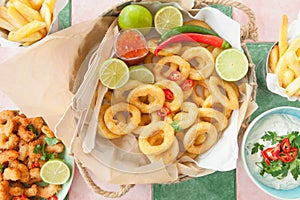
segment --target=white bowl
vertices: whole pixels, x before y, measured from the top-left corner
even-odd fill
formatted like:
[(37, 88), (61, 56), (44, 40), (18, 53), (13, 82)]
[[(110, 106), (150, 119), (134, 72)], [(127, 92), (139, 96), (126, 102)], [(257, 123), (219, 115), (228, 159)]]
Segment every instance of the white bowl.
[[(292, 182), (284, 182), (277, 179), (271, 176), (261, 176), (259, 173), (259, 168), (255, 163), (256, 161), (260, 162), (262, 158), (261, 157), (259, 152), (251, 156), (251, 151), (253, 144), (259, 140), (261, 136), (265, 134), (265, 131), (276, 131), (278, 135), (284, 135), (288, 132), (300, 130), (300, 109), (293, 107), (279, 107), (267, 111), (261, 114), (254, 119), (249, 125), (244, 135), (243, 140), (241, 146), (241, 154), (243, 163), (246, 171), (251, 180), (262, 190), (268, 194), (279, 199), (300, 199), (300, 175), (297, 181), (297, 186), (292, 186)], [(279, 187), (278, 183), (283, 184)]]

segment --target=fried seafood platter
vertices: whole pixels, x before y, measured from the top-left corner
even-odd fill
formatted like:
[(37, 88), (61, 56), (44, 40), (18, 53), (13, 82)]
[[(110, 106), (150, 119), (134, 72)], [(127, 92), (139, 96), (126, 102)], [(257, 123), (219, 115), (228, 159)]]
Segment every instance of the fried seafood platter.
[[(46, 124), (41, 117), (28, 118), (23, 114), (16, 111), (5, 110), (5, 111), (0, 112), (0, 190), (0, 200), (37, 199), (58, 199), (58, 194), (62, 189), (62, 185), (65, 180), (62, 183), (56, 182), (49, 183), (49, 178), (47, 178), (48, 168), (51, 163), (57, 162), (64, 165), (64, 161), (60, 160), (65, 149), (64, 144), (54, 136), (54, 134)], [(65, 175), (69, 176), (67, 170)], [(57, 168), (62, 169), (58, 164)], [(57, 173), (55, 176), (59, 176)]]
[[(155, 13), (150, 13), (149, 16), (153, 16), (153, 29), (136, 25), (126, 26), (120, 18), (125, 15), (122, 11), (129, 10), (128, 6), (122, 10), (119, 16), (119, 33), (115, 38), (114, 47), (115, 55), (101, 63), (99, 69), (99, 77), (101, 84), (109, 88), (103, 99), (98, 120), (98, 134), (112, 142), (127, 135), (132, 135), (138, 144), (139, 152), (145, 155), (150, 163), (161, 161), (166, 165), (173, 163), (180, 158), (187, 157), (194, 159), (211, 150), (223, 135), (224, 131), (228, 128), (232, 114), (240, 108), (241, 96), (238, 86), (238, 81), (242, 82), (245, 74), (233, 81), (226, 81), (224, 73), (216, 70), (216, 65), (219, 55), (228, 50), (233, 49), (229, 43), (218, 35), (208, 24), (201, 20), (195, 19), (183, 19), (180, 11), (175, 7), (169, 6), (163, 7)], [(175, 26), (168, 24), (170, 20), (160, 21), (168, 12), (173, 14)], [(233, 74), (243, 66), (239, 67), (231, 73)], [(236, 64), (229, 61), (228, 66)], [(246, 73), (248, 69), (248, 62), (246, 62)], [(138, 5), (130, 5), (132, 9)]]

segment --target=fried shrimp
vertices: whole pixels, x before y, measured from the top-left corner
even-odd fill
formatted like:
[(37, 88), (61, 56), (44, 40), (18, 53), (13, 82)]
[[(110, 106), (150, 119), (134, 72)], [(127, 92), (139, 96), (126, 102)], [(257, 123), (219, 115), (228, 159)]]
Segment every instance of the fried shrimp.
[(183, 93), (181, 89), (175, 82), (167, 80), (161, 80), (163, 81), (156, 82), (155, 85), (162, 89), (168, 89), (173, 93), (174, 99), (170, 101), (166, 101), (165, 104), (171, 111), (176, 111), (179, 109), (183, 102)]
[[(170, 74), (178, 68), (178, 71), (181, 73), (182, 77), (179, 81), (181, 81), (181, 82), (189, 77), (190, 71), (190, 65), (186, 60), (179, 56), (175, 55), (171, 56), (162, 57), (157, 63), (156, 63), (153, 69), (153, 71), (156, 77), (156, 81), (160, 81), (168, 78)], [(169, 73), (164, 72), (163, 74), (163, 71), (164, 67), (169, 66), (166, 64), (170, 64), (169, 68), (171, 68), (172, 69), (166, 71)]]
[(145, 154), (151, 156), (160, 154), (166, 151), (172, 144), (175, 138), (174, 134), (174, 130), (170, 124), (162, 121), (152, 123), (143, 130), (138, 139), (139, 145), (140, 150)]
[(177, 125), (181, 127), (183, 129), (185, 129), (189, 127), (196, 121), (198, 114), (198, 113), (194, 111), (198, 109), (198, 107), (195, 103), (189, 102), (184, 102), (181, 107), (181, 112), (177, 113), (173, 118), (173, 120), (177, 122)]
[(211, 123), (205, 122), (199, 122), (194, 125), (187, 131), (183, 140), (183, 144), (185, 149), (190, 153), (195, 154), (201, 154), (209, 150), (216, 142), (218, 138), (218, 136), (217, 129)]
[(235, 90), (232, 85), (225, 81), (215, 76), (211, 76), (213, 77), (210, 77), (208, 86), (211, 93), (214, 97), (216, 97), (219, 102), (224, 106), (230, 109), (234, 110), (239, 108), (239, 104), (238, 97)]
[(206, 48), (202, 47), (198, 46), (200, 47), (194, 47), (187, 50), (182, 54), (182, 58), (186, 60), (191, 61), (194, 59), (197, 61), (197, 66), (194, 65), (198, 72), (203, 78), (202, 79), (208, 78), (212, 73), (214, 70), (214, 58), (212, 54)]
[[(117, 135), (125, 135), (131, 133), (136, 128), (137, 128), (141, 120), (141, 114), (138, 108), (130, 104), (124, 103), (119, 103), (109, 107), (105, 112), (104, 117), (104, 121), (108, 129), (113, 133)], [(114, 116), (119, 112), (125, 112), (125, 114), (128, 114), (129, 122), (127, 123), (117, 121), (119, 120), (114, 119)]]
[(224, 114), (212, 108), (198, 108), (198, 111), (199, 117), (202, 121), (206, 121), (212, 123), (216, 128), (218, 132), (224, 130), (228, 125), (228, 120)]
[(162, 108), (165, 101), (165, 95), (162, 89), (159, 87), (155, 85), (148, 84), (144, 84), (139, 86), (130, 92), (127, 98), (127, 102), (135, 106), (143, 113), (150, 113), (159, 109)]

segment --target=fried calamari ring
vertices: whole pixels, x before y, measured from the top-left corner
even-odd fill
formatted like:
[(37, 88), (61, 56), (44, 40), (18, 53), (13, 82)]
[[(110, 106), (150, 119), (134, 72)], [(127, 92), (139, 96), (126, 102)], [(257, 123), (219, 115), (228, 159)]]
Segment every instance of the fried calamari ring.
[[(127, 98), (127, 102), (137, 107), (143, 113), (150, 113), (159, 109), (163, 107), (165, 100), (165, 95), (162, 89), (159, 87), (155, 85), (148, 84), (144, 84), (139, 86), (130, 92)], [(144, 97), (144, 101), (142, 101), (143, 99)]]
[(295, 81), (293, 81), (289, 84), (285, 90), (285, 93), (289, 96), (294, 96), (300, 88), (300, 77), (297, 78), (293, 80)]
[(174, 99), (171, 101), (166, 101), (165, 104), (171, 111), (176, 111), (179, 109), (183, 102), (183, 93), (181, 89), (175, 82), (167, 80), (163, 80), (156, 83), (155, 82), (155, 86), (157, 86), (162, 89), (169, 89), (173, 93)]
[(203, 103), (205, 99), (205, 89), (207, 89), (207, 86), (205, 82), (201, 81), (196, 81), (195, 80), (194, 85), (192, 92), (192, 96), (191, 94), (192, 99), (197, 105), (202, 106)]
[[(175, 138), (174, 131), (173, 127), (168, 123), (161, 121), (160, 122), (152, 123), (148, 126), (143, 131), (140, 135), (138, 141), (141, 152), (147, 155), (153, 156), (154, 155), (158, 155), (166, 151), (172, 144)], [(153, 140), (154, 138), (154, 141), (150, 141)]]
[(190, 61), (194, 59), (197, 61), (198, 65), (196, 66), (195, 67), (200, 75), (203, 77), (202, 79), (208, 78), (212, 73), (214, 70), (214, 58), (212, 54), (206, 48), (202, 47), (194, 47), (187, 50), (182, 54), (182, 58), (188, 61)]
[(17, 116), (16, 115), (16, 112), (8, 110), (7, 110), (0, 112), (0, 133), (5, 135), (7, 138), (13, 132), (14, 124), (13, 117)]
[[(181, 50), (182, 44), (180, 43), (172, 43), (165, 48), (161, 50), (158, 54), (158, 55), (163, 56), (170, 56), (176, 54)], [(153, 38), (149, 40), (148, 41), (147, 43), (149, 51), (153, 54), (158, 45), (159, 38)]]
[(160, 154), (156, 155), (147, 155), (148, 159), (152, 162), (158, 162), (161, 158), (165, 165), (169, 164), (175, 161), (177, 156), (179, 152), (179, 144), (177, 139), (175, 138), (171, 146), (164, 152)]
[[(104, 116), (104, 121), (106, 126), (110, 131), (116, 135), (124, 135), (132, 133), (133, 130), (138, 127), (139, 122), (140, 124), (141, 118), (141, 114), (139, 110), (139, 109), (132, 105), (125, 103), (122, 102), (111, 106), (105, 111)], [(114, 117), (118, 112), (123, 112), (127, 114), (128, 113), (129, 122), (125, 123), (121, 121), (120, 122), (116, 119)]]
[(216, 110), (212, 108), (199, 108), (198, 111), (199, 117), (202, 121), (206, 121), (212, 123), (216, 128), (218, 132), (223, 131), (228, 125), (228, 120), (225, 115), (226, 114), (221, 113), (221, 112)]
[(211, 93), (214, 97), (216, 97), (219, 102), (224, 106), (230, 109), (234, 110), (239, 108), (239, 102), (238, 97), (235, 90), (231, 84), (215, 76), (211, 76), (213, 77), (210, 77), (208, 86)]
[[(153, 71), (156, 77), (156, 81), (167, 79), (171, 72), (177, 70), (177, 66), (181, 74), (183, 80), (188, 78), (188, 77), (190, 73), (190, 64), (185, 60), (182, 57), (176, 55), (170, 56), (162, 57), (155, 65)], [(163, 73), (163, 68), (169, 65), (166, 64), (170, 64), (169, 70), (166, 71), (169, 73)]]
[(173, 120), (177, 122), (177, 125), (181, 127), (183, 129), (185, 129), (189, 127), (196, 121), (198, 114), (199, 113), (195, 112), (198, 108), (198, 107), (195, 103), (189, 102), (184, 102), (181, 107), (181, 112), (177, 113), (173, 118)]
[(221, 104), (215, 99), (217, 98), (213, 98), (213, 95), (209, 95), (204, 101), (202, 105), (202, 108), (213, 108), (225, 114), (226, 118), (229, 119), (232, 112), (232, 110), (227, 108)]
[(125, 102), (129, 92), (134, 89), (143, 84), (143, 83), (140, 82), (136, 80), (129, 80), (125, 85), (117, 89), (114, 89), (113, 94), (113, 100), (117, 102)]
[(117, 135), (111, 132), (107, 127), (104, 121), (104, 115), (106, 111), (110, 106), (108, 105), (102, 105), (99, 113), (98, 122), (97, 133), (101, 135), (103, 137), (109, 139), (115, 139), (121, 137), (121, 135)]
[(134, 133), (139, 135), (146, 127), (156, 120), (157, 121), (159, 121), (159, 118), (157, 118), (153, 117), (157, 114), (154, 112), (150, 114), (142, 114), (141, 117), (141, 121), (138, 126), (133, 132)]
[(209, 150), (217, 141), (218, 137), (218, 133), (216, 128), (211, 123), (205, 122), (199, 122), (194, 125), (187, 131), (183, 140), (183, 145), (187, 152), (194, 154), (201, 154)]

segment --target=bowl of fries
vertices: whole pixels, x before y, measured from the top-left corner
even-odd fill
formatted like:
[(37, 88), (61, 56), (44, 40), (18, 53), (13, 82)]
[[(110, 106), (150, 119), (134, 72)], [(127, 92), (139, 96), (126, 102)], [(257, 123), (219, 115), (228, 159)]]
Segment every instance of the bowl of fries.
[(268, 89), (273, 92), (287, 98), (291, 101), (299, 100), (300, 96), (300, 37), (295, 34), (291, 34), (298, 31), (293, 29), (296, 29), (295, 23), (299, 23), (297, 19), (290, 25), (295, 25), (288, 27), (288, 17), (284, 14), (282, 18), (280, 29), (279, 39), (270, 49), (267, 59), (266, 67), (267, 75), (266, 79)]
[(34, 43), (40, 40), (50, 33), (58, 30), (58, 27), (54, 26), (53, 25), (57, 18), (59, 11), (69, 2), (65, 0), (60, 1), (54, 0), (6, 0), (2, 5), (0, 4), (0, 46), (29, 46)]

